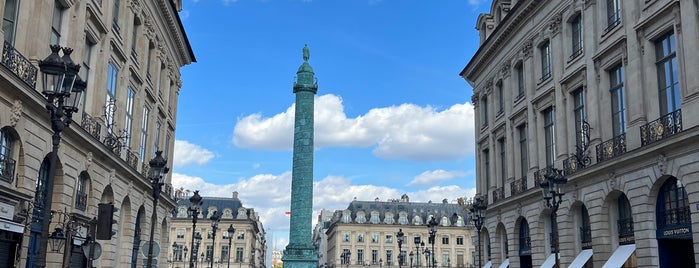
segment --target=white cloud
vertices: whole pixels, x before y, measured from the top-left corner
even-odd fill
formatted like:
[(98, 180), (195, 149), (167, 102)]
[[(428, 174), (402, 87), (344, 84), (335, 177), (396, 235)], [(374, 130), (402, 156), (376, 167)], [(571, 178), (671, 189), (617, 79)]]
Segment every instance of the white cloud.
[(215, 155), (210, 151), (197, 145), (188, 142), (183, 140), (175, 140), (174, 152), (173, 167), (180, 167), (185, 166), (191, 164), (203, 165), (210, 161)]
[[(329, 94), (316, 97), (315, 110), (315, 147), (374, 147), (373, 152), (377, 157), (389, 159), (406, 159), (418, 161), (449, 160), (461, 158), (473, 152), (474, 136), (473, 106), (469, 103), (457, 104), (441, 111), (429, 106), (423, 107), (411, 104), (372, 109), (365, 114), (352, 118), (347, 118), (341, 98), (335, 95)], [(238, 147), (272, 150), (288, 150), (292, 149), (295, 105), (293, 103), (286, 111), (269, 117), (264, 117), (260, 114), (252, 114), (239, 119), (234, 129), (233, 142)]]
[(439, 182), (451, 180), (451, 179), (467, 175), (467, 173), (463, 171), (449, 171), (438, 169), (439, 170), (427, 171), (422, 173), (415, 177), (412, 181), (408, 183), (408, 186), (428, 186), (438, 184)]
[[(175, 188), (198, 189), (203, 197), (231, 197), (233, 191), (238, 191), (243, 206), (255, 209), (268, 232), (280, 233), (288, 235), (289, 219), (284, 213), (290, 210), (291, 172), (286, 172), (278, 175), (268, 174), (261, 174), (248, 178), (242, 178), (235, 182), (219, 185), (205, 182), (202, 178), (173, 173), (172, 178), (172, 183)], [(346, 208), (353, 199), (368, 201), (378, 198), (383, 201), (393, 198), (399, 198), (404, 193), (409, 195), (411, 202), (440, 202), (445, 198), (452, 204), (459, 197), (472, 197), (475, 193), (475, 188), (464, 188), (455, 185), (426, 188), (415, 192), (406, 192), (399, 189), (382, 186), (370, 185), (352, 185), (350, 179), (339, 176), (328, 176), (314, 183), (313, 211), (318, 211), (322, 209), (337, 210)], [(285, 237), (274, 237), (275, 243), (286, 243)], [(277, 248), (284, 248), (285, 244), (277, 244)], [(313, 224), (317, 223), (317, 217), (313, 216)]]

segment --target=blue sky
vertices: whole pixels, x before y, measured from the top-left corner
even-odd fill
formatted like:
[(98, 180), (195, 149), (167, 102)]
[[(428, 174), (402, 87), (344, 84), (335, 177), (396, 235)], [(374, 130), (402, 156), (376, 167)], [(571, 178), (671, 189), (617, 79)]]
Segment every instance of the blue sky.
[(289, 210), (292, 157), (294, 96), (292, 90), (296, 71), (302, 62), (302, 47), (307, 43), (311, 53), (309, 63), (313, 66), (319, 87), (315, 105), (314, 209), (343, 209), (354, 199), (366, 200), (398, 198), (405, 192), (416, 202), (450, 200), (475, 194), (473, 110), (470, 100), (472, 89), (458, 74), (477, 50), (479, 36), (474, 27), (478, 14), (489, 11), (490, 1), (450, 0), (184, 0), (181, 17), (198, 62), (181, 69), (183, 85), (180, 92), (172, 179), (174, 187), (200, 191), (202, 195), (228, 197), (235, 190), (245, 206), (254, 208), (260, 215), (267, 231), (276, 234), (272, 246), (283, 248), (288, 238), (288, 219), (283, 213)]

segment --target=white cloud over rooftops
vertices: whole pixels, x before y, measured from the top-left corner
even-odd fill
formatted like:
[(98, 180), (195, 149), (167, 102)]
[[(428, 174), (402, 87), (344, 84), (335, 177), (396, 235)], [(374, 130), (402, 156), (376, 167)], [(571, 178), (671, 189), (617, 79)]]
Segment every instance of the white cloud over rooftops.
[(214, 158), (214, 153), (206, 149), (194, 144), (188, 142), (183, 140), (176, 140), (174, 148), (173, 167), (179, 167), (186, 166), (191, 164), (202, 165), (207, 163)]
[[(423, 107), (410, 104), (371, 109), (366, 114), (351, 118), (347, 118), (342, 100), (339, 96), (328, 94), (316, 97), (314, 118), (315, 148), (332, 147), (373, 147), (374, 156), (386, 159), (406, 159), (416, 161), (435, 161), (459, 159), (473, 153), (474, 149), (474, 116), (473, 107), (470, 103), (456, 104), (444, 110), (439, 110), (430, 106)], [(233, 143), (238, 147), (269, 150), (291, 150), (293, 142), (294, 114), (295, 106), (293, 103), (286, 111), (269, 117), (264, 117), (260, 114), (253, 114), (240, 118), (234, 128)]]

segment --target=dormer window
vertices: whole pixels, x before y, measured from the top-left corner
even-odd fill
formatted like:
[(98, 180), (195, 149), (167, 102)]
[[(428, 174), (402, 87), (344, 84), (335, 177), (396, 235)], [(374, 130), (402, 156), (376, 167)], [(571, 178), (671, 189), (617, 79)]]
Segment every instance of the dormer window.
[(371, 216), (370, 220), (372, 224), (378, 224), (379, 222), (379, 212), (377, 211), (373, 211), (371, 212)]

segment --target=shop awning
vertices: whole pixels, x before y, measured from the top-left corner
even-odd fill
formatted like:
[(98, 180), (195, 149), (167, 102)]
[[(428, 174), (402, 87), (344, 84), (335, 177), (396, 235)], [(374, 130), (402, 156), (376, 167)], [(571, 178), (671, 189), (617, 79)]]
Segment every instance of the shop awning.
[(509, 267), (509, 258), (508, 258), (498, 267), (501, 268), (505, 268)]
[[(555, 254), (550, 254), (545, 261), (540, 267), (543, 268), (552, 268), (555, 264)], [(560, 260), (560, 256), (559, 254), (559, 258)]]
[(582, 268), (585, 264), (591, 257), (593, 253), (592, 249), (585, 249), (580, 252), (573, 261), (568, 267), (571, 268)]
[(635, 244), (631, 244), (627, 245), (622, 245), (618, 247), (604, 265), (603, 268), (616, 268), (621, 267), (632, 254), (635, 250)]
[(20, 234), (24, 233), (24, 225), (19, 224), (14, 222), (3, 219), (0, 219), (0, 230), (3, 230), (11, 232), (20, 233)]
[(493, 262), (489, 261), (482, 267), (485, 268), (490, 268), (492, 267), (492, 263)]

